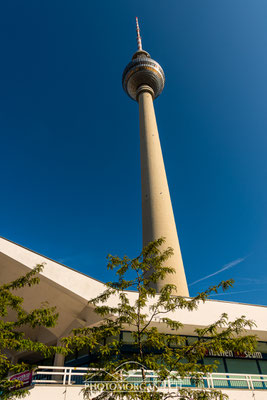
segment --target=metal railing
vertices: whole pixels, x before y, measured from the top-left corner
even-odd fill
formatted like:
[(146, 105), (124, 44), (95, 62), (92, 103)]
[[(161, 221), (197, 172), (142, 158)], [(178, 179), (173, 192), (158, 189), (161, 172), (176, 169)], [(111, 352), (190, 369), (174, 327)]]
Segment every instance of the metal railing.
[[(179, 378), (173, 376), (158, 384), (157, 377), (152, 371), (146, 371), (146, 384), (157, 384), (160, 389), (178, 389), (183, 387), (217, 389), (236, 389), (255, 390), (259, 389), (263, 390), (267, 390), (267, 375), (234, 374), (230, 373), (213, 373), (203, 377), (203, 381), (197, 382), (193, 379), (189, 377)], [(41, 366), (34, 372), (33, 379), (33, 384), (38, 385), (42, 384), (67, 385), (85, 385), (89, 382), (86, 378), (86, 374), (90, 371), (88, 368), (76, 367), (61, 367)], [(131, 374), (124, 378), (130, 383), (137, 384), (142, 382), (141, 371), (133, 371)]]

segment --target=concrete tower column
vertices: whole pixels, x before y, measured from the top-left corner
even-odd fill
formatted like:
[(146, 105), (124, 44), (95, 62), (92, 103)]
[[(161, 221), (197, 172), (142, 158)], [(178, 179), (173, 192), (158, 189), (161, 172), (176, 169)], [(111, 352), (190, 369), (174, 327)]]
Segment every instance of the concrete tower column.
[(165, 248), (172, 247), (174, 251), (173, 256), (166, 261), (166, 265), (174, 268), (176, 273), (167, 275), (163, 281), (157, 282), (156, 288), (159, 292), (163, 285), (168, 284), (175, 284), (177, 288), (177, 294), (184, 296), (189, 296), (182, 258), (179, 243), (169, 190), (161, 148), (153, 102), (153, 92), (149, 86), (144, 85), (139, 88), (137, 93), (139, 106), (140, 132), (141, 173), (142, 197), (142, 212), (143, 246), (161, 237), (166, 237)]
[(165, 81), (165, 77), (163, 69), (155, 60), (151, 59), (150, 54), (143, 49), (141, 39), (138, 19), (136, 19), (136, 25), (138, 49), (134, 54), (131, 61), (124, 70), (122, 80), (124, 90), (131, 98), (139, 103), (140, 133), (141, 165), (142, 197), (142, 215), (143, 237), (143, 245), (147, 245), (150, 242), (165, 236), (166, 241), (163, 246), (173, 248), (174, 254), (167, 260), (165, 265), (171, 267), (175, 270), (175, 274), (167, 274), (164, 280), (157, 282), (155, 286), (158, 293), (165, 284), (175, 284), (177, 288), (176, 294), (180, 296), (189, 296), (188, 288), (185, 275), (175, 222), (162, 154), (154, 109), (153, 100), (160, 95), (164, 87)]

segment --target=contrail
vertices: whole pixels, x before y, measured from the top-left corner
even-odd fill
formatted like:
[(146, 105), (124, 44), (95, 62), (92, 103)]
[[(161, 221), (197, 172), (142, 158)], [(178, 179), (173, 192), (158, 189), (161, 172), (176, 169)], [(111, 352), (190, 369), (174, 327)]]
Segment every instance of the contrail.
[(205, 280), (222, 272), (223, 271), (227, 270), (240, 263), (244, 261), (247, 257), (247, 256), (243, 258), (238, 258), (238, 259), (231, 262), (225, 265), (220, 269), (213, 273), (195, 281), (192, 283), (188, 285), (191, 286), (201, 281)]

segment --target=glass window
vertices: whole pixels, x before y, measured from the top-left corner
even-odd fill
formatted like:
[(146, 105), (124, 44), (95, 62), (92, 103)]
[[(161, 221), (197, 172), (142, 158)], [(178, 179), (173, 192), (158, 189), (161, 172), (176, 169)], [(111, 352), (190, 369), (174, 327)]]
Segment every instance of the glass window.
[(259, 364), (263, 375), (267, 375), (267, 360), (259, 360)]
[(123, 343), (128, 344), (132, 344), (134, 343), (134, 339), (131, 332), (123, 332)]
[(110, 344), (114, 342), (117, 344), (117, 340), (118, 342), (120, 338), (119, 335), (115, 335), (117, 336), (110, 336), (106, 337), (106, 344)]
[(71, 362), (75, 360), (76, 358), (76, 353), (74, 350), (74, 353), (69, 353), (65, 358), (65, 362), (66, 364)]
[(185, 344), (186, 346), (186, 337), (182, 336), (177, 336), (177, 341), (176, 343), (176, 339), (172, 339), (169, 343), (169, 346), (172, 348), (182, 348)]
[(267, 343), (265, 342), (258, 342), (257, 345), (256, 350), (261, 352), (262, 353), (267, 353)]
[(252, 382), (255, 389), (262, 389), (263, 387), (262, 382), (258, 381), (259, 375), (259, 371), (258, 366), (256, 360), (228, 359), (226, 360), (227, 366), (229, 371), (228, 372), (232, 374), (229, 383), (231, 387), (248, 389), (249, 384), (245, 376), (235, 375), (233, 374), (241, 374), (256, 375), (256, 380)]
[(229, 373), (246, 374), (259, 374), (259, 371), (256, 360), (233, 359), (226, 359), (227, 368)]
[(85, 356), (88, 356), (89, 350), (87, 346), (84, 347), (77, 352), (77, 356), (76, 358), (78, 359)]
[(194, 345), (192, 344), (198, 340), (198, 337), (187, 337), (188, 346), (189, 345)]
[(220, 364), (217, 364), (217, 370), (214, 370), (214, 373), (222, 373), (226, 372), (225, 369), (224, 363), (222, 358), (210, 357), (205, 357), (204, 360), (204, 364), (206, 365), (210, 365), (214, 364), (215, 359)]

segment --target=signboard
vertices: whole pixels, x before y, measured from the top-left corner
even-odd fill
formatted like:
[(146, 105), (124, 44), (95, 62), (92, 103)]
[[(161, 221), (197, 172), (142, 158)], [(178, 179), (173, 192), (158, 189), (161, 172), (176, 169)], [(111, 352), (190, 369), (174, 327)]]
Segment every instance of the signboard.
[(232, 350), (221, 352), (216, 352), (212, 350), (208, 350), (206, 353), (206, 356), (217, 357), (235, 358), (256, 359), (262, 359), (264, 358), (262, 353), (260, 352), (255, 352), (253, 353), (246, 351), (244, 353), (236, 352), (230, 351)]
[[(14, 375), (10, 377), (9, 378), (10, 381), (14, 380), (18, 380), (22, 382), (22, 384), (18, 389), (24, 388), (31, 385), (32, 379), (33, 371), (25, 371)], [(14, 387), (10, 388), (13, 389)]]

